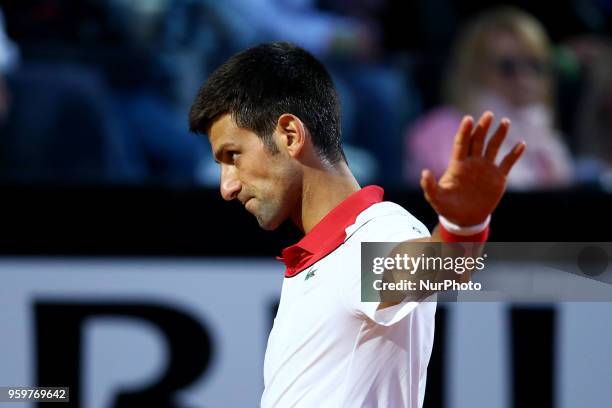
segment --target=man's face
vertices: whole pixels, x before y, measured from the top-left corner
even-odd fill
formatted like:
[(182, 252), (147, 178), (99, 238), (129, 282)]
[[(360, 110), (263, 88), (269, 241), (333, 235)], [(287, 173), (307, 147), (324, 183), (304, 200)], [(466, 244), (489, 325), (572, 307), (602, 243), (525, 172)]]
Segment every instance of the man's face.
[(282, 148), (282, 140), (275, 132), (274, 140), (279, 148), (278, 153), (271, 153), (255, 133), (239, 127), (230, 115), (226, 114), (214, 122), (209, 132), (209, 137), (214, 157), (221, 167), (220, 191), (223, 198), (229, 201), (237, 198), (257, 219), (260, 226), (267, 230), (273, 230), (288, 218), (300, 211), (301, 173), (296, 161)]

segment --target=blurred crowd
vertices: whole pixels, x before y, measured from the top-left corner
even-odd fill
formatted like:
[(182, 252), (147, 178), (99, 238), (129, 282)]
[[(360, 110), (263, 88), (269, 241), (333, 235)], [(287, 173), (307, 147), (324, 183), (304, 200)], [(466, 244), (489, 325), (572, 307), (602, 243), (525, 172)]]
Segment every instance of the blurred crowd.
[(385, 0), (2, 0), (0, 11), (0, 183), (217, 186), (219, 173), (206, 140), (187, 132), (187, 113), (193, 97), (207, 76), (229, 56), (247, 47), (266, 41), (287, 40), (304, 47), (324, 62), (332, 74), (342, 102), (342, 131), (348, 162), (360, 182), (416, 188), (422, 168), (430, 168), (438, 177), (445, 169), (459, 121), (466, 113), (477, 117), (487, 109), (511, 119), (510, 141), (527, 140), (527, 151), (509, 178), (509, 189), (527, 191), (586, 186), (612, 191), (612, 44), (610, 37), (612, 2), (605, 0), (568, 0), (552, 5), (516, 1), (511, 4), (438, 0), (411, 2)]

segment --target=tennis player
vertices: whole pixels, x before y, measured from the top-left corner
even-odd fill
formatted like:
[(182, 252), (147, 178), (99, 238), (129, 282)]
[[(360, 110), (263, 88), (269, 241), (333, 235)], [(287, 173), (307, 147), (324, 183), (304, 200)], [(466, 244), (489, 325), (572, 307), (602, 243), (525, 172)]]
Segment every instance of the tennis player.
[(207, 134), (215, 157), (221, 168), (220, 191), (225, 200), (239, 200), (265, 230), (272, 230), (289, 219), (306, 234), (298, 243), (283, 250), (282, 257), (286, 268), (279, 308), (268, 342), (264, 365), (264, 389), (261, 407), (422, 407), (427, 369), (433, 343), (435, 299), (418, 302), (362, 302), (360, 296), (360, 251), (362, 241), (485, 241), (490, 217), (503, 195), (507, 175), (524, 150), (524, 143), (519, 143), (497, 163), (496, 157), (511, 124), (504, 118), (487, 143), (486, 138), (494, 116), (488, 111), (476, 123), (467, 115), (459, 125), (447, 171), (437, 181), (429, 170), (423, 170), (421, 180), (426, 199), (440, 216), (440, 223), (430, 235), (426, 227), (401, 206), (383, 200), (383, 190), (376, 186), (360, 187), (348, 166), (341, 146), (339, 101), (330, 77), (323, 65), (307, 52), (289, 43), (269, 43), (248, 49), (232, 57), (213, 73), (199, 91), (190, 112), (191, 131)]

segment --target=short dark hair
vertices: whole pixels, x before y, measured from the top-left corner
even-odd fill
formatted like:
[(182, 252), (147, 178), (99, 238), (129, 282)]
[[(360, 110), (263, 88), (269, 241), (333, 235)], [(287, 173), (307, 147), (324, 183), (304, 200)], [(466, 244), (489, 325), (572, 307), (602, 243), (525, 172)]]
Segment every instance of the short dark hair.
[(318, 153), (333, 164), (345, 159), (341, 144), (340, 111), (339, 99), (330, 76), (323, 64), (305, 50), (286, 42), (265, 43), (248, 49), (233, 56), (214, 72), (200, 89), (191, 108), (189, 116), (189, 124), (191, 131), (198, 133), (207, 133), (214, 122), (221, 116), (230, 113), (234, 118), (238, 126), (251, 130), (258, 135), (269, 150), (273, 152), (277, 150), (272, 137), (278, 118), (285, 113), (294, 114), (304, 123), (311, 135), (313, 144)]

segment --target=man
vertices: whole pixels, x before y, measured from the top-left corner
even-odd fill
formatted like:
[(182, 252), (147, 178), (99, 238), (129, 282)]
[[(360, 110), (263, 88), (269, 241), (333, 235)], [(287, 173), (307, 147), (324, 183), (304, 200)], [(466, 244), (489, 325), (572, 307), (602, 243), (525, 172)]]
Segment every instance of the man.
[[(196, 132), (207, 133), (216, 159), (221, 167), (221, 194), (225, 200), (237, 199), (254, 215), (263, 229), (273, 230), (288, 218), (306, 234), (300, 242), (284, 250), (282, 256), (286, 269), (279, 308), (268, 343), (264, 366), (264, 392), (260, 403), (265, 407), (420, 407), (423, 402), (427, 367), (433, 342), (435, 301), (392, 303), (360, 302), (360, 242), (422, 240), (428, 236), (427, 229), (403, 208), (393, 203), (382, 201), (383, 190), (375, 185), (361, 189), (349, 169), (343, 154), (340, 139), (339, 103), (331, 80), (323, 65), (305, 51), (285, 42), (260, 45), (237, 54), (215, 71), (200, 90), (190, 112), (190, 128)], [(510, 124), (504, 119), (483, 152), (485, 137), (492, 121), (492, 113), (485, 113), (475, 127), (471, 118), (466, 117), (460, 125), (448, 171), (437, 182), (429, 171), (423, 171), (421, 183), (426, 197), (446, 225), (435, 229), (430, 240), (483, 240), (488, 230), (488, 219), (503, 194), (506, 176), (525, 148), (520, 143), (496, 166), (495, 158)]]

